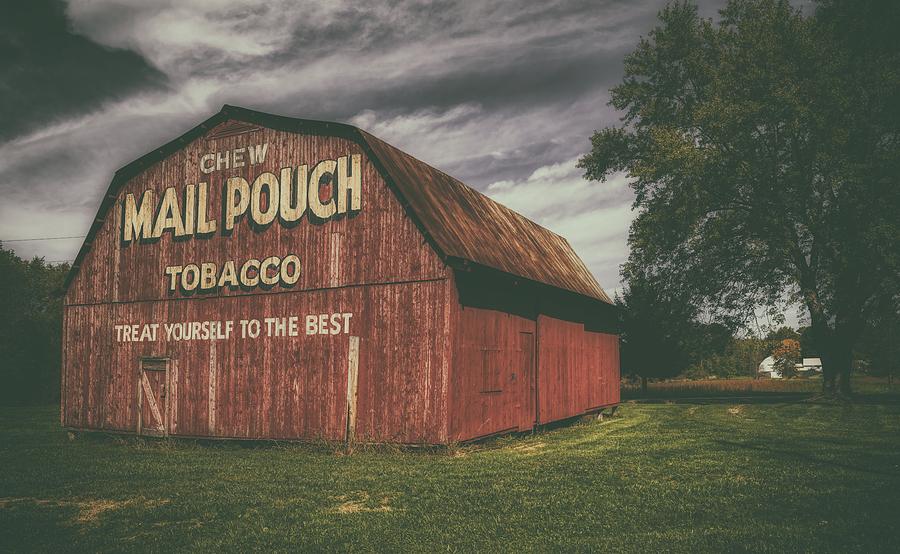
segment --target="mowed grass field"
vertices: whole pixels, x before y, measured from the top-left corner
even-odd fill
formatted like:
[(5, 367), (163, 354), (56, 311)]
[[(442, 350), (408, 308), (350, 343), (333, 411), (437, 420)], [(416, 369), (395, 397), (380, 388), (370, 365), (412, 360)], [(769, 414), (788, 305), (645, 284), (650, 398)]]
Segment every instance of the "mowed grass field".
[(893, 395), (875, 395), (855, 404), (713, 402), (623, 404), (619, 417), (575, 424), (523, 437), (509, 437), (478, 445), (428, 451), (364, 448), (349, 456), (328, 445), (205, 443), (91, 436), (68, 440), (53, 408), (0, 408), (0, 551), (498, 551), (770, 551), (867, 552), (900, 550), (900, 401)]

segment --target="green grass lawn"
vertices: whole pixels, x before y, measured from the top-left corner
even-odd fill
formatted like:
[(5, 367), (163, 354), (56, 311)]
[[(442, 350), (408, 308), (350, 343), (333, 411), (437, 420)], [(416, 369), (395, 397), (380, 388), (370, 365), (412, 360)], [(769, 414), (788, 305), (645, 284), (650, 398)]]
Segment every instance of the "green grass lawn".
[(59, 427), (55, 409), (0, 408), (0, 551), (240, 550), (593, 551), (898, 551), (900, 545), (900, 404), (895, 397), (886, 396), (864, 404), (830, 405), (799, 402), (786, 404), (623, 404), (620, 417), (569, 426), (528, 436), (435, 452), (364, 449), (349, 457), (326, 445), (246, 445), (81, 436), (71, 443)]

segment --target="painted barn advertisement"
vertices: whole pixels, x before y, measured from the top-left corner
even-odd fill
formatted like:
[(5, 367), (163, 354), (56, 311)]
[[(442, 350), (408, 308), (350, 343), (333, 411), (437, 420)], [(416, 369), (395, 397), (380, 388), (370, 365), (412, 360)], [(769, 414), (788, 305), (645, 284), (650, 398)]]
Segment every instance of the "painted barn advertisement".
[[(281, 168), (277, 174), (267, 171), (258, 172), (250, 182), (242, 176), (223, 177), (218, 187), (222, 206), (216, 213), (222, 214), (221, 226), (210, 212), (210, 181), (184, 185), (181, 190), (175, 186), (166, 187), (158, 202), (153, 187), (143, 191), (137, 201), (133, 193), (127, 193), (123, 206), (122, 245), (159, 240), (165, 234), (178, 239), (208, 239), (218, 233), (228, 238), (242, 220), (260, 233), (275, 222), (286, 227), (297, 225), (305, 217), (320, 222), (360, 211), (362, 203), (361, 194), (360, 158), (358, 154), (317, 162), (311, 170), (306, 164)], [(220, 262), (208, 261), (166, 266), (170, 292), (213, 292), (224, 287), (252, 289), (257, 287), (292, 286), (300, 279), (301, 260), (296, 254), (289, 253), (239, 261), (229, 260)], [(199, 169), (205, 174), (263, 164), (269, 149), (268, 142), (225, 152), (205, 154), (200, 158)], [(321, 190), (323, 182), (328, 188), (327, 200), (322, 199)]]
[(201, 125), (117, 172), (68, 280), (65, 309), (62, 420), (65, 427), (160, 435), (444, 444), (518, 430), (618, 403), (618, 344), (610, 299), (563, 239), (414, 158), (357, 129), (345, 125), (292, 119), (227, 107)]

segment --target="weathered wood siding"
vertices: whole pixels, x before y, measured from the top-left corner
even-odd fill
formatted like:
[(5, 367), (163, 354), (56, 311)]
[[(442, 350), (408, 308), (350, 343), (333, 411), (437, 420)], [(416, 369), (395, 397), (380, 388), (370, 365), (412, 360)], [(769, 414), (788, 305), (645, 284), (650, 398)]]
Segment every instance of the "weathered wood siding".
[(528, 336), (533, 341), (535, 334), (535, 321), (499, 311), (469, 307), (459, 307), (450, 396), (450, 435), (455, 440), (465, 440), (502, 432), (532, 429), (534, 422), (534, 364), (528, 367), (527, 347), (523, 341)]
[[(70, 338), (65, 375), (67, 393), (63, 408), (65, 425), (80, 428), (134, 431), (137, 424), (137, 390), (141, 357), (170, 357), (170, 382), (167, 388), (170, 435), (254, 438), (323, 438), (343, 441), (347, 422), (347, 373), (350, 336), (360, 336), (356, 440), (441, 443), (446, 441), (445, 400), (446, 383), (444, 318), (446, 286), (440, 281), (250, 296), (76, 306), (68, 308), (65, 323)], [(274, 317), (341, 310), (354, 311), (351, 334), (203, 341), (115, 343), (109, 322), (126, 320), (152, 320), (183, 321), (226, 318), (241, 319), (262, 310)]]
[(538, 332), (538, 375), (539, 401), (538, 416), (540, 423), (547, 423), (575, 416), (600, 407), (617, 404), (619, 400), (619, 354), (618, 339), (616, 335), (586, 331), (582, 324), (540, 315), (537, 320)]
[[(205, 134), (169, 143), (151, 162), (136, 161), (114, 181), (114, 206), (95, 224), (79, 256), (81, 265), (68, 285), (64, 315), (61, 423), (74, 428), (140, 432), (163, 420), (164, 434), (239, 438), (355, 440), (369, 442), (443, 443), (520, 430), (618, 403), (618, 341), (615, 335), (586, 331), (582, 320), (592, 329), (607, 329), (608, 299), (565, 240), (468, 189), (451, 178), (365, 134), (329, 136), (277, 130), (222, 119)], [(229, 235), (222, 234), (224, 181), (238, 175), (250, 183), (261, 174), (350, 155), (361, 155), (362, 210), (320, 222), (306, 216), (294, 225), (271, 224), (262, 230), (249, 224), (246, 215)], [(208, 182), (208, 219), (216, 219), (220, 229), (211, 236), (175, 239), (170, 232), (150, 243), (122, 243), (123, 199), (152, 188), (159, 199), (167, 189)], [(210, 293), (170, 291), (165, 266), (259, 259), (296, 254), (303, 264), (299, 281), (291, 287), (221, 289)], [(232, 337), (214, 340), (163, 340), (162, 334), (151, 340), (130, 342), (117, 339), (115, 325), (234, 321)], [(268, 142), (265, 162), (210, 174), (200, 172), (200, 156)], [(296, 316), (301, 330), (296, 336), (243, 337), (236, 324), (241, 320)], [(352, 313), (349, 328), (327, 335), (305, 333), (306, 315)], [(156, 366), (143, 382), (141, 366), (146, 357)], [(309, 132), (329, 134), (330, 124), (314, 124)], [(329, 197), (332, 185), (324, 184), (320, 196)]]
[[(138, 195), (152, 187), (160, 196), (165, 187), (210, 181), (210, 217), (224, 223), (213, 207), (222, 206), (223, 179), (237, 174), (250, 181), (263, 170), (278, 174), (281, 166), (309, 164), (363, 151), (354, 142), (339, 138), (308, 136), (262, 129), (256, 132), (212, 140), (198, 139), (135, 177), (119, 192), (118, 206), (111, 210), (66, 294), (62, 424), (78, 428), (136, 431), (141, 356), (170, 357), (166, 404), (171, 435), (255, 438), (313, 438), (344, 439), (347, 426), (347, 373), (350, 336), (359, 336), (356, 440), (445, 443), (448, 354), (448, 271), (405, 212), (397, 198), (364, 154), (362, 160), (363, 207), (359, 213), (314, 225), (305, 217), (292, 229), (275, 224), (259, 232), (242, 221), (230, 236), (177, 240), (165, 233), (157, 243), (120, 246), (121, 204), (127, 193)], [(348, 334), (242, 339), (237, 333), (228, 340), (117, 342), (113, 325), (152, 322), (214, 321), (299, 315), (301, 332), (306, 314), (352, 312)], [(169, 294), (164, 269), (167, 265), (281, 256), (294, 252), (303, 260), (301, 279), (292, 289), (223, 290), (186, 297)], [(200, 174), (197, 162), (202, 153), (225, 150), (268, 141), (269, 149), (265, 164), (209, 175)]]
[(619, 403), (619, 379), (618, 336), (586, 331), (583, 325), (540, 315), (534, 320), (496, 310), (460, 306), (457, 311), (458, 330), (455, 339), (454, 363), (450, 379), (450, 435), (453, 440), (466, 440), (504, 432), (531, 430), (536, 423), (546, 424)]

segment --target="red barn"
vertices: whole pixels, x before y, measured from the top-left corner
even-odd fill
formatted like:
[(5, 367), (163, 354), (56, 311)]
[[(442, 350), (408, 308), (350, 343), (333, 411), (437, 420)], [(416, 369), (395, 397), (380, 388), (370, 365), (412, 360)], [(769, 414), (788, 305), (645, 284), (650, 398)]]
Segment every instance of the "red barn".
[(352, 126), (275, 116), (226, 105), (220, 112), (182, 136), (117, 171), (67, 280), (64, 320), (61, 422), (67, 428), (178, 436), (265, 439), (313, 439), (439, 444), (519, 431), (619, 403), (619, 363), (614, 306), (566, 240), (434, 168)]

